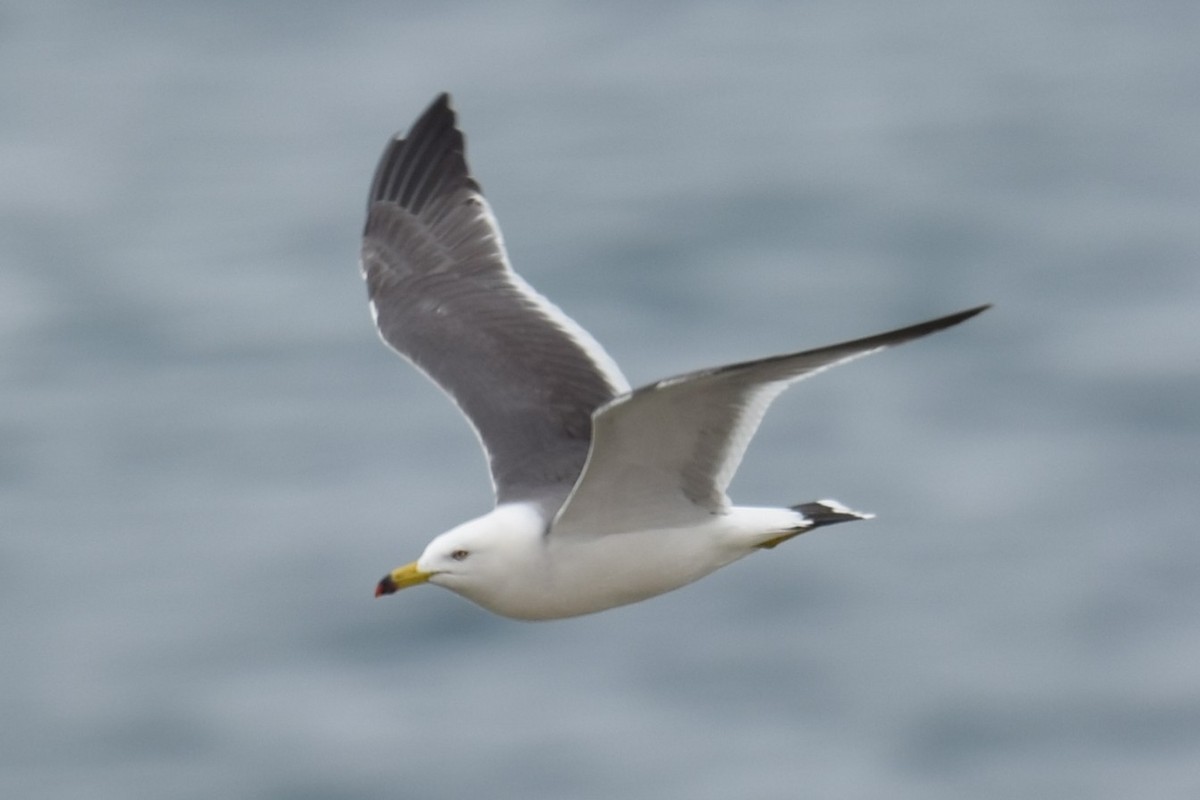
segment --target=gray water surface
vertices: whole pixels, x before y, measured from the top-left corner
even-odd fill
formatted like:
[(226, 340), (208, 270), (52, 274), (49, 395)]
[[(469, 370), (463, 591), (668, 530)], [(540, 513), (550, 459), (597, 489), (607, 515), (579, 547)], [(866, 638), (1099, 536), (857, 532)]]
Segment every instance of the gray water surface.
[[(654, 798), (1190, 798), (1200, 796), (1200, 463), (1200, 7), (1188, 2), (826, 3), (176, 3), (15, 0), (0, 9), (0, 796), (16, 798)], [(474, 164), (521, 273), (602, 340), (635, 384), (702, 366), (825, 344), (992, 301), (996, 308), (962, 327), (797, 385), (774, 406), (732, 489), (739, 503), (784, 504), (830, 496), (878, 514), (878, 520), (818, 532), (653, 601), (588, 618), (533, 626), (495, 618), (447, 592), (427, 588), (373, 602), (373, 583), (443, 530), (490, 507), (488, 479), (472, 433), (438, 391), (376, 341), (355, 263), (367, 188), (381, 146), (442, 90), (453, 91)]]

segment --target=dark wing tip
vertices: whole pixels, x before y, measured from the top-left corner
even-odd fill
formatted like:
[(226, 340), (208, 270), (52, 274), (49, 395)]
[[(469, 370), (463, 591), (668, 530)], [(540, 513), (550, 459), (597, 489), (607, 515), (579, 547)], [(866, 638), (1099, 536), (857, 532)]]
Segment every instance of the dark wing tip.
[(456, 126), (456, 113), (451, 104), (451, 95), (447, 92), (440, 92), (426, 108), (410, 128), (407, 138), (411, 138), (413, 133), (429, 121), (443, 119), (447, 121), (450, 127)]
[(712, 368), (654, 383), (635, 390), (635, 394), (659, 389), (665, 384), (681, 379), (726, 373), (736, 373), (770, 364), (798, 365), (784, 370), (783, 379), (793, 379), (842, 360), (908, 342), (957, 325), (989, 309), (992, 304), (985, 304), (973, 308), (901, 328), (870, 336), (804, 351), (774, 356)]
[(975, 307), (953, 314), (947, 316), (937, 321), (944, 321), (947, 327), (955, 325), (967, 320), (991, 308), (993, 304), (986, 303), (979, 306)]
[(377, 202), (393, 202), (418, 213), (433, 196), (465, 185), (477, 191), (478, 187), (469, 176), (465, 160), (465, 139), (457, 124), (449, 93), (443, 91), (435, 98), (404, 135), (397, 134), (390, 138), (378, 163), (369, 192), (368, 207)]
[(863, 349), (892, 346), (913, 340), (957, 325), (977, 315), (990, 308), (992, 304), (985, 304), (976, 307), (920, 323), (840, 345), (832, 346), (836, 348), (848, 346)]
[(893, 331), (868, 338), (877, 338), (886, 337), (895, 339), (894, 343), (898, 343), (921, 337), (959, 324), (983, 312), (991, 307), (989, 303)]

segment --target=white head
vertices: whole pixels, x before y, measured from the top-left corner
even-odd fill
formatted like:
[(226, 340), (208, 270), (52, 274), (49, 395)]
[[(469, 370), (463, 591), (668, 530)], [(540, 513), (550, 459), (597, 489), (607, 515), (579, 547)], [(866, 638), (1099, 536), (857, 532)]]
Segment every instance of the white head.
[(492, 512), (463, 524), (433, 539), (417, 560), (392, 571), (381, 580), (375, 590), (376, 597), (425, 583), (443, 586), (485, 607), (503, 614), (504, 597), (529, 585), (530, 567), (537, 561), (536, 552), (541, 545), (544, 524), (539, 515), (532, 515), (526, 508), (517, 514), (511, 513), (512, 507), (499, 507)]

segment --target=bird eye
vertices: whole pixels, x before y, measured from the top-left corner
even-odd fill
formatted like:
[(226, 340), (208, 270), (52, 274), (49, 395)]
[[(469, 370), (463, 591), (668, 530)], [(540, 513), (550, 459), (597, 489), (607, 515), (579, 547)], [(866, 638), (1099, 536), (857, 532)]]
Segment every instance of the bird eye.
[(451, 558), (456, 561), (462, 561), (466, 559), (470, 552), (464, 549), (460, 549), (452, 552), (450, 555)]

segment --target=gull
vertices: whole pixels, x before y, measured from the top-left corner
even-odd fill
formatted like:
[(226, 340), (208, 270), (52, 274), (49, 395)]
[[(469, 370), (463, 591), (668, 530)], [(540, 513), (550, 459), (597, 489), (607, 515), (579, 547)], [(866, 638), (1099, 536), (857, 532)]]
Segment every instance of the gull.
[(768, 406), (788, 385), (828, 368), (960, 323), (987, 309), (986, 305), (884, 333), (810, 350), (700, 370), (633, 389), (610, 356), (587, 332), (521, 278), (510, 266), (497, 222), (465, 160), (465, 143), (447, 94), (440, 94), (405, 135), (392, 137), (381, 156), (370, 190), (360, 263), (380, 337), (446, 392), (473, 426), (488, 459), (496, 504), (493, 510), (433, 538), (416, 561), (391, 571), (376, 585), (376, 597), (424, 583), (442, 586), (499, 615), (524, 620), (567, 618), (633, 603), (679, 588), (758, 550), (769, 549), (817, 527), (871, 517), (828, 499), (781, 508), (734, 506), (725, 492)]

